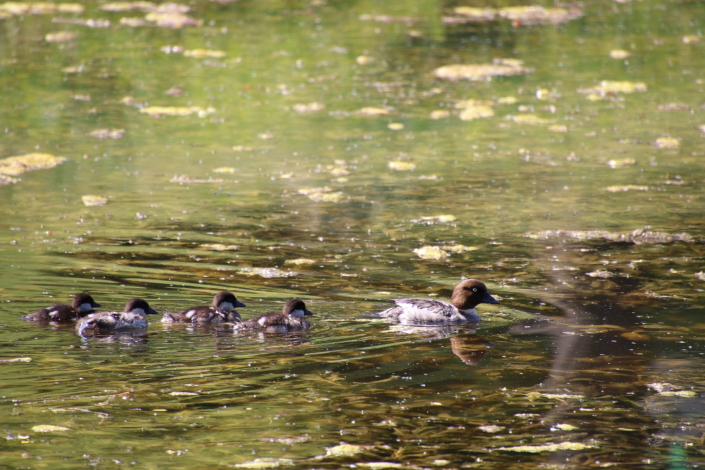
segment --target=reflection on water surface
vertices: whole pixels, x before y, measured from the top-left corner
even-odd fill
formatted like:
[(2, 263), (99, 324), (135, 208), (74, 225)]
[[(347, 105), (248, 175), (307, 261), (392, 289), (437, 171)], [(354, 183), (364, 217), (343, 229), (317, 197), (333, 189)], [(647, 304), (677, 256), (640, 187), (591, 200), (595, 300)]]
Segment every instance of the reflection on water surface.
[[(0, 163), (0, 233), (3, 369), (1, 397), (7, 468), (109, 467), (390, 468), (556, 467), (685, 468), (703, 466), (703, 358), (702, 283), (703, 78), (702, 2), (611, 2), (518, 10), (519, 2), (449, 3), (427, 2), (195, 2), (182, 6), (142, 3), (0, 4), (0, 79), (4, 116), (0, 158), (24, 156)], [(111, 310), (138, 296), (163, 312), (207, 303), (220, 290), (231, 290), (249, 306), (239, 312), (247, 319), (300, 296), (316, 314), (308, 332), (234, 334), (230, 325), (151, 324), (148, 331), (78, 337), (72, 327), (29, 324), (18, 317), (86, 291)], [(484, 321), (476, 327), (405, 327), (371, 316), (404, 296), (447, 299), (460, 278), (482, 279), (502, 305), (477, 307)]]

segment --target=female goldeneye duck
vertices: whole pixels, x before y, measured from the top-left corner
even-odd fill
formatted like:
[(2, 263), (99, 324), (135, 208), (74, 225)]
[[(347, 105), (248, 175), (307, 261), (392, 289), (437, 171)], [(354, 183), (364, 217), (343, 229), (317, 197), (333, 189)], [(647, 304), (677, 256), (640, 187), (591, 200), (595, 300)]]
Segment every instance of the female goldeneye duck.
[(187, 322), (203, 324), (208, 323), (237, 322), (241, 321), (240, 314), (234, 309), (240, 307), (246, 307), (246, 305), (238, 300), (235, 295), (230, 292), (224, 291), (215, 295), (213, 301), (212, 306), (197, 306), (175, 313), (166, 312), (161, 321), (165, 323)]
[(114, 330), (141, 329), (147, 328), (148, 323), (145, 317), (148, 314), (158, 314), (145, 300), (137, 298), (129, 301), (126, 305), (123, 312), (99, 312), (91, 314), (79, 320), (77, 327), (79, 334), (88, 329), (106, 331)]
[(42, 309), (22, 317), (23, 320), (38, 322), (67, 323), (72, 323), (76, 321), (81, 317), (94, 312), (94, 308), (102, 306), (97, 301), (96, 303), (90, 295), (85, 293), (76, 295), (73, 300), (72, 305), (60, 304), (56, 304), (48, 308)]
[(268, 312), (243, 322), (234, 324), (235, 331), (250, 330), (265, 330), (269, 332), (283, 332), (295, 330), (306, 329), (310, 327), (310, 321), (304, 317), (308, 315), (313, 315), (313, 313), (307, 309), (305, 303), (299, 299), (290, 299), (284, 306), (282, 312)]
[(396, 320), (403, 324), (434, 323), (477, 322), (481, 319), (474, 309), (479, 303), (500, 304), (488, 292), (484, 283), (474, 279), (470, 279), (462, 282), (456, 286), (452, 294), (450, 303), (437, 300), (425, 299), (401, 299), (395, 300), (396, 306), (390, 308), (378, 313), (380, 316)]

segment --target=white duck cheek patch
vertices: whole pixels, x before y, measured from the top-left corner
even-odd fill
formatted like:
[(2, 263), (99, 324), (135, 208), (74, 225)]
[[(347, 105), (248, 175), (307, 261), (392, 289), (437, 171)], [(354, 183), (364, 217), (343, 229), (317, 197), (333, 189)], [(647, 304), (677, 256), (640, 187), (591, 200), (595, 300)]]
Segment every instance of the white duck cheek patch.
[(234, 310), (234, 305), (230, 302), (223, 302), (219, 305), (219, 309), (228, 312)]
[(134, 308), (130, 313), (137, 315), (145, 316), (146, 313), (145, 312), (142, 308)]
[(79, 312), (88, 312), (93, 310), (93, 308), (91, 304), (89, 303), (84, 303), (79, 306), (78, 309)]
[(289, 315), (292, 317), (297, 318), (303, 318), (305, 314), (305, 312), (306, 311), (298, 309), (300, 310), (296, 310), (292, 311)]

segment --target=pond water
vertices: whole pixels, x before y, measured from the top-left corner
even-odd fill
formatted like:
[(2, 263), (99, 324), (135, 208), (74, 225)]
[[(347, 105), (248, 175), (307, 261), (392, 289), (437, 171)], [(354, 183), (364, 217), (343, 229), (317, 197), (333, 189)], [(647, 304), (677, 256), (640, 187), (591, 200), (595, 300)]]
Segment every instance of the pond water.
[[(705, 181), (705, 2), (596, 1), (548, 10), (511, 10), (522, 2), (353, 1), (349, 0), (193, 2), (179, 6), (143, 3), (0, 4), (1, 158), (40, 153), (37, 165), (0, 163), (0, 240), (1, 430), (6, 439), (0, 468), (511, 468), (695, 468), (705, 465), (704, 185)], [(231, 290), (248, 306), (239, 311), (246, 319), (299, 296), (315, 314), (311, 330), (284, 334), (234, 334), (229, 326), (164, 325), (154, 318), (146, 335), (78, 336), (73, 328), (23, 322), (21, 316), (86, 291), (105, 307), (119, 311), (128, 299), (141, 296), (162, 312), (207, 303), (220, 290)], [(400, 297), (446, 297), (462, 278), (480, 278), (502, 304), (478, 306), (483, 322), (476, 327), (402, 327), (372, 315)], [(494, 64), (471, 69), (478, 80), (442, 76), (441, 66)]]

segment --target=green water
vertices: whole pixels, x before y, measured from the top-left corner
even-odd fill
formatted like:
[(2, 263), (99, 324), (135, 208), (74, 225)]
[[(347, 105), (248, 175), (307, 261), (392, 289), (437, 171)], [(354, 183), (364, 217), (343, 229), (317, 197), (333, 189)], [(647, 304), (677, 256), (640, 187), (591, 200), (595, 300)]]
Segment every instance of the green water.
[[(144, 18), (145, 12), (107, 13), (99, 3), (85, 2), (85, 13), (15, 14), (0, 21), (0, 158), (39, 152), (67, 158), (64, 164), (21, 174), (19, 183), (0, 187), (0, 358), (31, 358), (31, 362), (0, 362), (0, 436), (6, 436), (0, 468), (340, 468), (696, 468), (704, 465), (705, 354), (703, 218), (705, 46), (703, 2), (586, 1), (582, 17), (561, 25), (523, 25), (505, 20), (460, 24), (444, 22), (458, 5), (499, 8), (520, 3), (246, 1), (224, 4), (197, 0), (187, 14), (203, 24), (178, 28), (121, 26), (120, 17)], [(29, 324), (18, 317), (86, 291), (105, 307), (118, 310), (131, 298), (141, 296), (162, 312), (210, 303), (213, 293), (228, 289), (249, 305), (239, 311), (244, 318), (279, 308), (288, 297), (302, 297), (315, 315), (309, 332), (234, 335), (227, 326), (164, 325), (154, 318), (146, 336), (118, 335), (83, 339), (70, 328)], [(477, 307), (484, 320), (476, 330), (399, 327), (372, 316), (395, 298), (434, 295), (443, 300), (462, 277), (482, 279), (502, 305)], [(446, 65), (491, 63), (496, 57), (522, 60), (532, 73), (477, 82), (434, 78), (433, 70)], [(580, 90), (596, 87), (603, 79), (645, 84), (646, 91), (608, 93), (596, 102)], [(495, 116), (464, 122), (456, 103), (471, 99), (490, 102)], [(206, 115), (152, 117), (140, 111), (149, 106), (199, 106)], [(471, 249), (436, 259), (422, 259), (414, 249), (461, 245)], [(77, 32), (73, 42), (46, 42), (47, 33)], [(122, 137), (100, 139), (87, 134), (100, 129), (123, 129)], [(217, 57), (187, 57), (180, 50), (220, 50)], [(105, 206), (85, 206), (85, 194), (108, 198)], [(368, 117), (358, 111), (366, 107), (384, 108), (389, 114)], [(84, 19), (111, 21), (104, 29), (77, 24)], [(390, 170), (390, 162), (414, 163), (414, 170)], [(69, 430), (42, 433), (34, 426), (57, 425)], [(515, 122), (510, 116), (534, 114), (534, 123)], [(609, 57), (617, 48), (632, 54), (623, 60)], [(450, 111), (447, 118), (431, 119), (437, 110)]]

